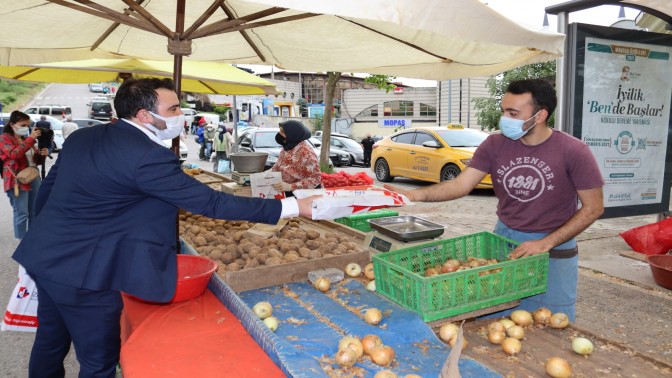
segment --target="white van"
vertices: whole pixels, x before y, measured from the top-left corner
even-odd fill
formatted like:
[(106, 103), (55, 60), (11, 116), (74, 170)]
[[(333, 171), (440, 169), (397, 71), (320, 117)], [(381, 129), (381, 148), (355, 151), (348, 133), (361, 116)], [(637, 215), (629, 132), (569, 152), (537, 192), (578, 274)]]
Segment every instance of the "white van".
[(25, 108), (23, 112), (30, 115), (45, 115), (63, 118), (64, 115), (70, 115), (72, 112), (70, 107), (65, 105), (55, 105), (51, 104), (49, 105), (36, 105)]

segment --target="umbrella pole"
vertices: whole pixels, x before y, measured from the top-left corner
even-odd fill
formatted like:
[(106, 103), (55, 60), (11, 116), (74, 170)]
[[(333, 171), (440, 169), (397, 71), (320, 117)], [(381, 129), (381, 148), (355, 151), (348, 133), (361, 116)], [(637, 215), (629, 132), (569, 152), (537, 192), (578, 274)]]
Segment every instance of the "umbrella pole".
[[(181, 102), (181, 88), (182, 66), (182, 59), (183, 55), (175, 53), (174, 56), (173, 79), (178, 100)], [(178, 37), (183, 33), (184, 29), (185, 7), (185, 0), (177, 0), (176, 21), (176, 28), (175, 32)], [(181, 254), (181, 249), (179, 229), (179, 215), (176, 219), (175, 230), (176, 228), (176, 252)], [(180, 137), (178, 136), (172, 140), (171, 149), (179, 158), (180, 154), (179, 146), (180, 142)]]

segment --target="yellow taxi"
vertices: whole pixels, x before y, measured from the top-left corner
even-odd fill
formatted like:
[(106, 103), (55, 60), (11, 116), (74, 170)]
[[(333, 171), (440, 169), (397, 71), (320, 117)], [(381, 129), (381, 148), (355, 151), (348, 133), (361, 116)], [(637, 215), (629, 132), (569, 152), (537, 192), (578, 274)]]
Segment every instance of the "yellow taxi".
[[(380, 182), (389, 182), (398, 176), (433, 182), (439, 182), (453, 179), (459, 175), (470, 162), (477, 147), (486, 139), (489, 134), (481, 131), (451, 124), (447, 127), (417, 127), (404, 130), (387, 137), (375, 144), (371, 159), (373, 171)], [(477, 188), (492, 188), (492, 176), (488, 175), (478, 184)]]

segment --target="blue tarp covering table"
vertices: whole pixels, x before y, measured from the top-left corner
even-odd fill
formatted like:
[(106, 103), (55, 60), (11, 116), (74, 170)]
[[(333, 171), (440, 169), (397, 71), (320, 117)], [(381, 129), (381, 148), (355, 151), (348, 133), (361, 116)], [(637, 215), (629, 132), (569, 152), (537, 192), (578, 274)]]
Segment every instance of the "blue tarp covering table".
[[(366, 290), (364, 286), (356, 280), (347, 279), (334, 285), (328, 294), (320, 292), (307, 283), (294, 283), (238, 293), (240, 297), (251, 309), (257, 302), (266, 301), (273, 305), (274, 315), (281, 321), (273, 341), (282, 346), (278, 351), (286, 356), (286, 362), (291, 368), (292, 375), (296, 377), (308, 377), (327, 376), (325, 371), (338, 366), (328, 364), (337, 351), (340, 339), (346, 335), (364, 336), (368, 334), (377, 334), (385, 345), (393, 346), (396, 353), (395, 362), (388, 368), (400, 376), (415, 374), (425, 377), (437, 377), (451, 349), (438, 339), (430, 328), (413, 312), (406, 310), (383, 298)], [(462, 358), (458, 364), (463, 377), (499, 377), (499, 375), (473, 360)], [(377, 371), (384, 369), (365, 358), (355, 366), (364, 377), (373, 377)], [(377, 325), (369, 325), (363, 319), (364, 310), (372, 307), (378, 308), (384, 314), (382, 322)]]

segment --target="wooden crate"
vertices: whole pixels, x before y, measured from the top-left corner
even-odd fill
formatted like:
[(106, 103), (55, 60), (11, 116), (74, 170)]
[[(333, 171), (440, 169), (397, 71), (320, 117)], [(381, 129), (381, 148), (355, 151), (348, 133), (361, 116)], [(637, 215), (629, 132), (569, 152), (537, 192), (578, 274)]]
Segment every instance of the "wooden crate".
[[(284, 283), (307, 281), (309, 272), (328, 268), (335, 268), (343, 270), (348, 263), (354, 262), (360, 264), (362, 267), (371, 262), (368, 250), (362, 252), (349, 254), (305, 261), (300, 261), (273, 266), (266, 266), (234, 272), (216, 272), (235, 292), (251, 290), (271, 286), (280, 285)], [(314, 230), (323, 234), (329, 232), (344, 234), (349, 236), (352, 242), (362, 245), (364, 241), (364, 233), (358, 231), (337, 223), (328, 221), (313, 221), (297, 217), (301, 223), (300, 228), (306, 230)], [(185, 243), (185, 247), (192, 253), (198, 253), (192, 247)]]
[(234, 182), (219, 183), (220, 187), (219, 190), (225, 193), (232, 194), (232, 195), (250, 197), (252, 196), (251, 191), (251, 186), (242, 186)]

